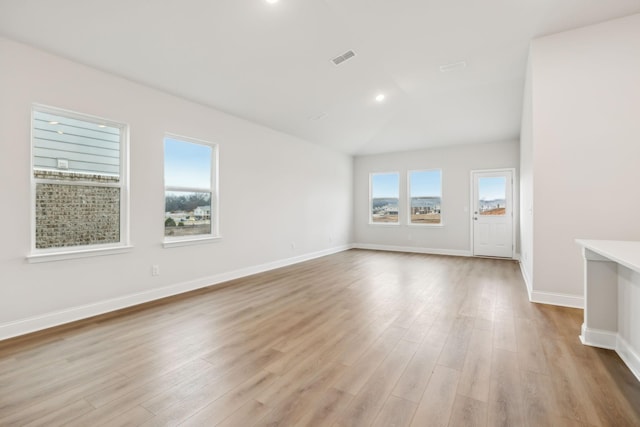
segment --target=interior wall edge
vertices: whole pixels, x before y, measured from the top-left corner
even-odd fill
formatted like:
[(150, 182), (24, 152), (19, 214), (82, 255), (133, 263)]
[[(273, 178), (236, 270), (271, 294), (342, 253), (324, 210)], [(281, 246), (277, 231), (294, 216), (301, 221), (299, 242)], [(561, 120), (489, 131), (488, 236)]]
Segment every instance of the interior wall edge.
[(527, 270), (527, 268), (523, 260), (519, 260), (520, 262), (519, 261), (520, 268), (525, 285), (527, 289), (529, 301), (533, 300), (532, 299), (532, 281), (530, 277), (530, 273)]

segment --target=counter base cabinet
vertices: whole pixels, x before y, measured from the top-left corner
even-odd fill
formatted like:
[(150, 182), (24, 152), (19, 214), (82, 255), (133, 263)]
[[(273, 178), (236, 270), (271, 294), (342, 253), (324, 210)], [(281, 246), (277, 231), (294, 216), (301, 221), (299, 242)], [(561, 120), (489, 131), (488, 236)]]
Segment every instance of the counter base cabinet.
[(615, 350), (640, 381), (640, 242), (591, 240), (576, 240), (583, 247), (584, 267), (584, 321), (581, 331), (580, 339), (583, 344), (602, 348)]

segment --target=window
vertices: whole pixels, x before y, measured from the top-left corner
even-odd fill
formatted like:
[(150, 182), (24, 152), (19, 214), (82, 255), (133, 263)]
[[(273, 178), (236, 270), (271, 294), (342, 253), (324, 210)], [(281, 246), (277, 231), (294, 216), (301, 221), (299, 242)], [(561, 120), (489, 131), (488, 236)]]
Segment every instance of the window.
[(127, 129), (126, 125), (98, 118), (43, 106), (34, 106), (32, 112), (32, 185), (33, 217), (31, 258), (35, 258), (63, 253), (78, 253), (97, 250), (127, 246), (128, 189), (127, 184)]
[(480, 177), (478, 180), (478, 210), (479, 215), (502, 216), (506, 214), (506, 176), (497, 176), (495, 177)]
[(164, 225), (165, 245), (178, 242), (201, 241), (218, 236), (217, 160), (217, 145), (187, 138), (167, 135), (164, 140), (164, 170), (165, 202)]
[(431, 224), (441, 224), (442, 181), (441, 170), (421, 170), (417, 171), (409, 171), (408, 177), (409, 181), (409, 210), (410, 214), (409, 223), (426, 225)]
[(370, 223), (375, 224), (385, 223), (390, 224), (399, 224), (399, 173), (375, 173), (370, 175)]

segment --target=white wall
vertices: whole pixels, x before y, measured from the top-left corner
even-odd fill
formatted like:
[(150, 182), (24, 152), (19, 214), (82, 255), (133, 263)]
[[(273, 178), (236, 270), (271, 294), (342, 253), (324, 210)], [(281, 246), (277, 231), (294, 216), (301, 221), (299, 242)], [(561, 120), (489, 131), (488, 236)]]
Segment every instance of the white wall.
[[(515, 186), (514, 215), (518, 217), (518, 196), (517, 169), (519, 161), (519, 150), (517, 141), (509, 142), (452, 146), (415, 151), (356, 157), (354, 164), (354, 220), (355, 242), (366, 247), (381, 246), (436, 253), (470, 255), (470, 171), (478, 169), (516, 168)], [(369, 225), (369, 174), (377, 172), (400, 172), (400, 195), (407, 193), (407, 171), (421, 169), (438, 169), (442, 169), (442, 183), (443, 187), (442, 204), (443, 227), (425, 227), (402, 224), (398, 226)]]
[[(228, 278), (339, 250), (352, 241), (352, 158), (202, 106), (73, 62), (0, 38), (0, 118), (0, 191), (1, 198), (0, 223), (4, 224), (0, 249), (0, 338), (201, 286)], [(30, 230), (30, 109), (34, 102), (107, 118), (130, 124), (131, 166), (131, 238), (134, 248), (126, 254), (35, 264), (27, 264)], [(162, 249), (164, 200), (163, 185), (163, 138), (165, 131), (218, 143), (220, 147), (220, 228), (223, 239), (217, 243), (168, 249)], [(161, 276), (151, 277), (151, 264), (159, 264)]]
[(640, 14), (534, 40), (531, 45), (531, 122), (533, 181), (533, 199), (528, 186), (523, 198), (535, 202), (533, 233), (533, 286), (534, 300), (569, 305), (581, 305), (583, 292), (583, 262), (580, 249), (574, 242), (575, 238), (594, 239), (640, 240), (640, 226), (638, 220), (640, 209), (640, 166)]

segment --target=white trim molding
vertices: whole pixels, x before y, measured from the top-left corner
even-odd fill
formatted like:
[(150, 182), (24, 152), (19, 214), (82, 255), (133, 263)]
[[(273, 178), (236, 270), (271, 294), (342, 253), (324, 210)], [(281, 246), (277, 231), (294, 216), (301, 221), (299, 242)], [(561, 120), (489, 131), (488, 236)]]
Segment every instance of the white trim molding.
[(530, 295), (530, 301), (536, 303), (540, 303), (582, 309), (584, 308), (584, 297), (580, 295), (566, 294), (531, 290)]
[(611, 350), (615, 350), (618, 339), (618, 334), (610, 331), (606, 331), (597, 329), (589, 328), (583, 323), (581, 327), (581, 334), (579, 337), (582, 344)]
[(613, 332), (587, 328), (583, 323), (580, 338), (582, 344), (616, 351), (616, 352), (639, 381), (640, 381), (640, 356), (633, 348), (620, 334)]
[(533, 290), (533, 282), (530, 277), (523, 262), (520, 261), (519, 263), (522, 276), (527, 290), (529, 301), (534, 303), (538, 303), (582, 309), (584, 308), (584, 297), (581, 295), (566, 294), (540, 291)]
[(519, 264), (522, 276), (526, 286), (528, 295), (529, 301), (532, 301), (532, 282), (526, 269), (523, 262), (520, 261)]
[(92, 247), (92, 248), (74, 251), (33, 254), (29, 254), (26, 258), (29, 263), (36, 263), (56, 261), (81, 258), (119, 254), (129, 252), (134, 248), (130, 245), (124, 246), (106, 247), (98, 248)]
[(76, 307), (16, 321), (0, 324), (0, 340), (11, 338), (99, 315), (195, 290), (216, 285), (236, 279), (291, 265), (352, 249), (350, 245), (343, 245), (298, 256), (248, 267), (233, 271), (218, 274), (147, 291)]
[(427, 254), (440, 255), (461, 256), (468, 257), (472, 256), (471, 251), (466, 250), (437, 249), (433, 248), (411, 247), (400, 246), (360, 243), (356, 243), (351, 246), (356, 249), (362, 249), (384, 251), (401, 252)]
[(633, 348), (623, 337), (618, 334), (617, 339), (616, 347), (615, 349), (617, 353), (640, 382), (640, 356)]

